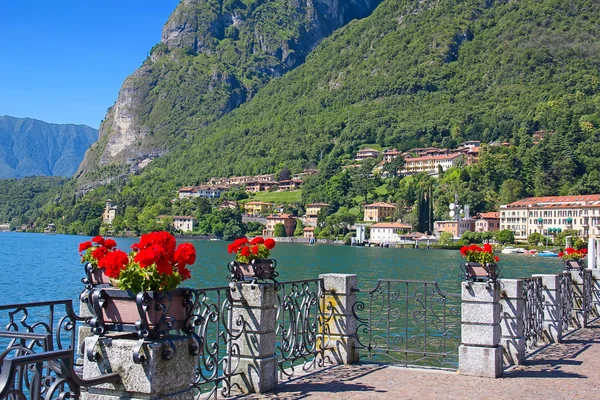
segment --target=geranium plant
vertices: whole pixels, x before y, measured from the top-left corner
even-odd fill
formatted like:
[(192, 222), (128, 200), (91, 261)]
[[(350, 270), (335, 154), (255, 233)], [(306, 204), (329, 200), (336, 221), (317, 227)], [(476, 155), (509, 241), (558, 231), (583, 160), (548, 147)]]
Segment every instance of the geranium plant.
[(468, 246), (464, 246), (459, 250), (463, 257), (465, 257), (467, 262), (476, 262), (482, 264), (499, 262), (499, 257), (493, 255), (493, 250), (491, 245), (486, 243), (482, 247), (472, 244)]
[(270, 251), (275, 247), (276, 243), (274, 239), (270, 238), (265, 239), (258, 236), (249, 241), (246, 237), (237, 239), (228, 246), (228, 250), (229, 254), (235, 254), (235, 261), (246, 264), (256, 259), (266, 259), (270, 256)]
[(583, 259), (587, 256), (588, 252), (589, 251), (585, 248), (578, 250), (575, 249), (570, 247), (571, 248), (565, 248), (564, 252), (559, 252), (558, 255), (560, 257), (564, 260), (574, 260), (579, 261)]
[[(176, 246), (176, 238), (168, 232), (153, 232), (141, 236), (140, 242), (131, 246), (133, 251), (129, 254), (114, 247), (105, 252), (97, 250), (106, 246), (106, 239), (103, 243), (97, 238), (92, 239), (92, 246), (85, 249), (82, 258), (91, 263), (96, 262), (97, 267), (106, 269), (106, 274), (111, 280), (112, 284), (123, 290), (130, 290), (135, 293), (144, 291), (167, 290), (175, 289), (182, 282), (191, 278), (191, 273), (187, 266), (194, 264), (196, 259), (196, 252), (194, 246), (188, 242)], [(88, 243), (80, 244), (80, 250), (86, 247)]]
[(106, 239), (101, 236), (95, 236), (90, 241), (86, 241), (79, 244), (79, 250), (81, 257), (81, 262), (84, 264), (89, 262), (93, 269), (102, 268), (99, 264), (108, 254), (116, 250), (117, 243), (112, 239)]

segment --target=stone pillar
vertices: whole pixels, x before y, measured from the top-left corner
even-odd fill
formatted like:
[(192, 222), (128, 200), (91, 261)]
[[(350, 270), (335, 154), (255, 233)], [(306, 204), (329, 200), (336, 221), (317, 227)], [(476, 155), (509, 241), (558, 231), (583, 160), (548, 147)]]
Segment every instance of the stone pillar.
[(503, 349), (504, 359), (508, 365), (520, 365), (524, 363), (526, 345), (524, 335), (524, 306), (525, 308), (523, 285), (523, 280), (517, 279), (502, 279), (500, 303), (502, 312), (501, 331), (501, 342)]
[[(234, 346), (239, 346), (240, 358), (237, 370), (238, 374), (231, 378), (232, 387), (246, 393), (262, 393), (274, 389), (278, 383), (278, 360), (275, 353), (276, 339), (276, 320), (277, 316), (276, 301), (277, 297), (274, 284), (263, 284), (237, 283), (231, 289), (233, 321), (233, 336), (240, 336), (232, 342)], [(237, 322), (243, 320), (242, 326), (238, 326)]]
[(586, 328), (588, 325), (588, 311), (584, 309), (584, 301), (583, 278), (583, 271), (577, 270), (571, 270), (566, 273), (570, 273), (573, 290), (573, 311), (575, 323), (576, 323), (578, 328)]
[(500, 321), (500, 283), (482, 283), (462, 282), (462, 343), (459, 349), (459, 373), (466, 375), (494, 378), (502, 376), (503, 372)]
[[(358, 361), (358, 347), (356, 343), (356, 337), (357, 321), (353, 313), (353, 307), (356, 302), (357, 280), (357, 274), (339, 274), (331, 273), (318, 275), (324, 280), (325, 298), (325, 322), (329, 329), (329, 343), (327, 343), (327, 336), (325, 345), (329, 348), (326, 354), (326, 359), (336, 364), (352, 364)], [(332, 307), (331, 312), (327, 308), (330, 303)]]
[(563, 334), (561, 316), (562, 311), (561, 306), (560, 281), (560, 275), (538, 274), (532, 276), (534, 277), (542, 277), (543, 295), (545, 300), (544, 309), (544, 322), (543, 322), (545, 338), (550, 342), (555, 343), (561, 343), (563, 338)]
[[(89, 387), (86, 392), (82, 392), (82, 400), (116, 400), (120, 399), (135, 400), (157, 400), (161, 399), (176, 400), (194, 400), (194, 394), (190, 386), (193, 382), (196, 369), (196, 356), (191, 355), (190, 348), (195, 342), (192, 338), (184, 336), (171, 336), (167, 339), (151, 341), (146, 343), (142, 349), (145, 359), (141, 364), (134, 364), (133, 359), (133, 354), (139, 343), (137, 339), (132, 339), (130, 334), (108, 335), (95, 346), (101, 357), (99, 361), (90, 361), (84, 356), (83, 379), (90, 379), (110, 373), (119, 373), (121, 377), (121, 382), (105, 384)], [(93, 343), (94, 338), (86, 338), (86, 345)], [(170, 359), (165, 359), (165, 352), (172, 351)]]
[(600, 316), (600, 269), (593, 268), (591, 269), (592, 273), (592, 306), (596, 316)]

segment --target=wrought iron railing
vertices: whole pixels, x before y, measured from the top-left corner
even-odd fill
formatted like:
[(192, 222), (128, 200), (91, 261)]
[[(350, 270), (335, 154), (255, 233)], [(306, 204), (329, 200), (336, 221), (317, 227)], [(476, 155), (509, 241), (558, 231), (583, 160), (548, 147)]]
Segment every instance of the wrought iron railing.
[(573, 297), (574, 297), (571, 277), (570, 272), (565, 272), (559, 276), (560, 286), (559, 290), (560, 296), (560, 319), (561, 323), (562, 331), (565, 332), (573, 325)]
[(582, 286), (583, 298), (582, 300), (583, 310), (588, 313), (588, 314), (592, 312), (593, 308), (593, 295), (592, 291), (593, 287), (592, 276), (592, 271), (588, 269), (584, 269), (582, 272), (582, 279), (583, 281)]
[(196, 346), (193, 350), (198, 357), (194, 381), (192, 385), (203, 398), (212, 397), (217, 398), (218, 393), (222, 396), (229, 396), (232, 388), (231, 378), (238, 373), (238, 368), (240, 356), (240, 349), (238, 341), (244, 333), (244, 322), (241, 317), (234, 320), (230, 286), (193, 290), (193, 315), (187, 324), (196, 342)]
[(330, 331), (329, 322), (333, 316), (334, 308), (331, 302), (326, 300), (326, 295), (322, 279), (312, 279), (277, 283), (277, 301), (276, 349), (281, 377), (292, 377), (297, 370), (306, 371), (324, 366), (326, 362), (326, 356), (325, 351), (330, 347)]
[(74, 313), (71, 300), (55, 301), (5, 305), (0, 306), (0, 399), (14, 400), (19, 399), (57, 399), (78, 398), (80, 386), (91, 386), (101, 383), (119, 381), (119, 374), (110, 374), (91, 380), (83, 380), (77, 375), (74, 365), (74, 353), (76, 338), (76, 323), (83, 319)]
[(353, 308), (353, 312), (358, 321), (357, 340), (359, 348), (366, 352), (360, 356), (377, 361), (391, 361), (405, 366), (418, 365), (456, 368), (458, 364), (458, 348), (460, 344), (460, 295), (443, 293), (436, 282), (430, 281), (396, 280), (380, 280), (376, 287), (368, 293), (368, 298), (357, 302)]
[(523, 317), (524, 323), (524, 335), (527, 346), (531, 348), (537, 344), (543, 337), (544, 305), (543, 286), (541, 277), (523, 279), (524, 301), (524, 313)]

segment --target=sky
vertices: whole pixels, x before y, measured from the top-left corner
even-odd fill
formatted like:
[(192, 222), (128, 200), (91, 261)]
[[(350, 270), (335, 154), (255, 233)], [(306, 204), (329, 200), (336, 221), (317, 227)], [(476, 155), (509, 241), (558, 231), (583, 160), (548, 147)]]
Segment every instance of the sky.
[(0, 115), (36, 118), (47, 122), (85, 124), (97, 129), (108, 108), (115, 103), (122, 81), (143, 63), (153, 45), (160, 41), (162, 27), (180, 0), (0, 0)]

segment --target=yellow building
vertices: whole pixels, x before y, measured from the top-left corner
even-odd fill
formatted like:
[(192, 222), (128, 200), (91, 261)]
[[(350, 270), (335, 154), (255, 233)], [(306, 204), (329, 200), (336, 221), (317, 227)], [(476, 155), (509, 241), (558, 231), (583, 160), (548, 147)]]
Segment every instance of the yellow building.
[(364, 221), (381, 222), (385, 220), (392, 220), (393, 216), (396, 206), (393, 204), (381, 202), (377, 202), (364, 206)]
[(329, 204), (325, 203), (311, 203), (313, 204), (308, 204), (306, 210), (306, 217), (311, 218), (317, 218), (319, 212), (329, 207)]
[(273, 204), (264, 202), (257, 201), (253, 201), (245, 204), (245, 208), (246, 214), (251, 215), (262, 215), (268, 213)]
[(274, 236), (274, 231), (275, 225), (280, 223), (284, 226), (286, 233), (287, 237), (293, 237), (296, 225), (296, 221), (295, 217), (289, 214), (275, 214), (267, 216), (267, 223), (266, 227), (263, 232), (264, 236)]

